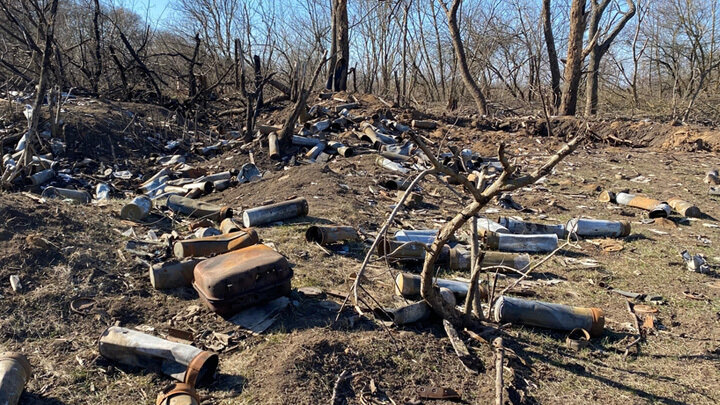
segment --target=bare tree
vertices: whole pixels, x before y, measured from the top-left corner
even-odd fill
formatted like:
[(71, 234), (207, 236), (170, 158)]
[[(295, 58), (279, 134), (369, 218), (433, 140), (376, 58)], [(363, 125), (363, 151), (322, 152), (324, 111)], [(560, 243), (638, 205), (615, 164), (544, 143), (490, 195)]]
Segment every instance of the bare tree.
[(606, 38), (600, 41), (599, 36), (600, 23), (604, 13), (611, 2), (610, 0), (603, 0), (601, 3), (596, 0), (591, 0), (591, 14), (589, 20), (588, 35), (591, 39), (588, 67), (588, 74), (586, 92), (585, 116), (595, 115), (597, 111), (598, 99), (598, 88), (600, 64), (603, 57), (609, 49), (612, 43), (631, 18), (635, 15), (636, 9), (634, 2), (631, 0), (626, 0), (627, 10), (623, 12), (621, 18), (609, 32)]
[(559, 108), (562, 94), (562, 92), (560, 85), (560, 75), (559, 62), (555, 45), (555, 40), (552, 29), (551, 6), (551, 0), (543, 0), (542, 8), (543, 32), (547, 50), (551, 77), (551, 85), (553, 96), (553, 104), (555, 108)]
[(349, 26), (348, 19), (347, 0), (332, 0), (332, 21), (331, 44), (329, 70), (329, 75), (326, 88), (335, 91), (345, 91), (347, 88), (347, 76), (349, 64), (350, 51), (349, 38)]
[(467, 89), (475, 101), (479, 114), (486, 116), (488, 112), (486, 99), (480, 87), (472, 75), (469, 68), (466, 55), (459, 28), (457, 18), (458, 10), (462, 4), (462, 0), (454, 0), (449, 8), (444, 2), (439, 1), (446, 13), (448, 21), (449, 30), (451, 37), (457, 63), (458, 63), (462, 77)]
[(563, 89), (559, 111), (559, 115), (575, 115), (576, 110), (579, 86), (582, 74), (583, 50), (583, 38), (586, 25), (587, 17), (585, 10), (585, 0), (573, 0), (570, 13), (570, 32), (569, 36), (567, 58), (564, 77), (565, 81), (565, 85)]

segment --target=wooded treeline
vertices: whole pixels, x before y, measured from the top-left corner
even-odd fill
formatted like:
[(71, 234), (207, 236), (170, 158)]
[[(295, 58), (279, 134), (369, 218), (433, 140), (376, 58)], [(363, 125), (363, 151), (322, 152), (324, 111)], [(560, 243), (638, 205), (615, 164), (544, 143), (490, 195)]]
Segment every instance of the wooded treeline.
[(716, 28), (718, 2), (702, 0), (281, 0), (178, 0), (159, 25), (106, 0), (0, 0), (0, 91), (33, 91), (40, 81), (43, 64), (47, 64), (47, 87), (119, 100), (130, 100), (179, 105), (189, 110), (217, 98), (247, 99), (248, 92), (264, 103), (260, 85), (273, 96), (296, 100), (299, 83), (310, 78), (324, 51), (329, 51), (322, 82), (327, 88), (379, 94), (402, 105), (440, 103), (452, 111), (458, 104), (475, 101), (478, 111), (489, 114), (534, 113), (545, 103), (553, 115), (642, 115), (685, 120), (713, 120), (720, 115), (715, 94), (720, 86), (719, 37)]

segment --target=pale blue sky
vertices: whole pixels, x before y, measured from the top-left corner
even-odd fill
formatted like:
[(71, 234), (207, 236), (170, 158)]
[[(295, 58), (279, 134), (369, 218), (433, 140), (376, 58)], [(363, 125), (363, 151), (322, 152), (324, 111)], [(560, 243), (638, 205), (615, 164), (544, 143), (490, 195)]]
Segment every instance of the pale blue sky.
[(168, 20), (174, 12), (172, 8), (172, 1), (168, 0), (121, 0), (119, 3), (133, 10), (144, 18), (147, 17), (153, 25), (164, 20)]

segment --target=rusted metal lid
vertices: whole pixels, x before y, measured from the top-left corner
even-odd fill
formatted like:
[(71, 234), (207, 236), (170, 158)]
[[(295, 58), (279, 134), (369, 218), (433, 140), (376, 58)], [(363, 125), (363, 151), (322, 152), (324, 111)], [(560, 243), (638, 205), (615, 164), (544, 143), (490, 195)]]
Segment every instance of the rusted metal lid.
[(199, 405), (201, 400), (194, 388), (190, 385), (185, 383), (174, 383), (162, 390), (158, 395), (156, 401), (156, 405)]

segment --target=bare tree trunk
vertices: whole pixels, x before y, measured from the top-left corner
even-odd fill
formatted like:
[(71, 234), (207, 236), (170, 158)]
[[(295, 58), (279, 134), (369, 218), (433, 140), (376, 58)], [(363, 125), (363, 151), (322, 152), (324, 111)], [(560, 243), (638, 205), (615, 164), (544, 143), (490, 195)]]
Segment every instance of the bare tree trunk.
[(551, 0), (543, 0), (542, 12), (543, 22), (543, 30), (548, 56), (551, 75), (551, 83), (553, 95), (553, 105), (556, 109), (559, 107), (562, 93), (560, 85), (560, 73), (559, 64), (552, 27), (551, 10)]
[(596, 0), (591, 0), (592, 14), (590, 20), (588, 37), (593, 38), (589, 58), (589, 67), (586, 91), (586, 96), (585, 115), (589, 116), (597, 114), (598, 96), (599, 72), (601, 59), (609, 49), (611, 44), (630, 19), (634, 16), (636, 9), (635, 5), (632, 0), (626, 0), (628, 9), (617, 23), (608, 36), (603, 42), (596, 39), (598, 32), (601, 19), (606, 9), (610, 3), (610, 0), (603, 0), (601, 4)]
[(95, 46), (95, 68), (93, 72), (93, 76), (91, 86), (92, 86), (92, 90), (95, 94), (99, 94), (99, 83), (102, 72), (101, 43), (101, 38), (100, 16), (101, 12), (99, 0), (94, 0), (93, 23), (93, 30)]
[(586, 25), (585, 4), (585, 0), (573, 0), (570, 13), (570, 31), (568, 41), (568, 45), (567, 60), (565, 68), (565, 85), (561, 97), (561, 102), (559, 110), (559, 115), (571, 116), (575, 115), (577, 103), (579, 85), (582, 73), (581, 69), (583, 60), (583, 37)]
[(261, 86), (263, 80), (263, 76), (261, 70), (261, 61), (259, 55), (253, 55), (253, 66), (255, 78), (255, 86), (256, 90), (259, 89), (256, 100), (256, 108), (259, 109), (263, 107), (264, 103), (263, 96), (263, 92)]
[(347, 78), (349, 62), (349, 28), (347, 6), (347, 0), (332, 0), (332, 24), (331, 51), (329, 69), (329, 75), (326, 87), (327, 89), (337, 91), (345, 91), (347, 88)]
[(240, 68), (241, 46), (240, 39), (236, 38), (234, 41), (234, 73), (235, 79), (234, 81), (236, 90), (239, 89), (241, 85), (240, 80)]
[(195, 38), (194, 36), (195, 44), (193, 54), (188, 71), (188, 78), (189, 86), (188, 94), (189, 98), (194, 97), (197, 93), (197, 81), (195, 75), (194, 68), (196, 64), (199, 52), (201, 42), (200, 40), (199, 33), (196, 33)]
[(448, 20), (449, 29), (456, 57), (457, 62), (460, 68), (461, 74), (467, 88), (475, 101), (479, 114), (484, 115), (488, 114), (486, 99), (481, 89), (475, 79), (473, 78), (469, 68), (457, 21), (457, 12), (463, 0), (453, 0), (450, 9), (447, 9), (443, 3), (440, 4), (445, 8)]

